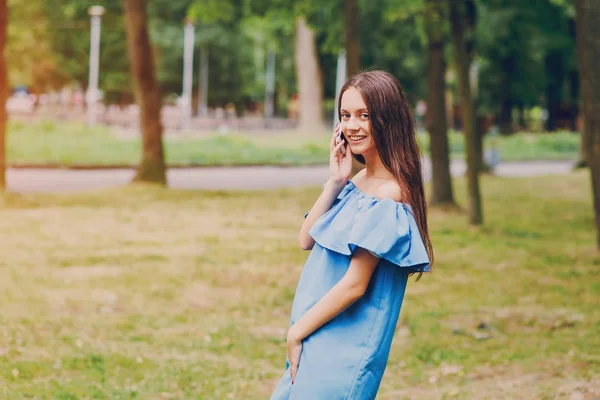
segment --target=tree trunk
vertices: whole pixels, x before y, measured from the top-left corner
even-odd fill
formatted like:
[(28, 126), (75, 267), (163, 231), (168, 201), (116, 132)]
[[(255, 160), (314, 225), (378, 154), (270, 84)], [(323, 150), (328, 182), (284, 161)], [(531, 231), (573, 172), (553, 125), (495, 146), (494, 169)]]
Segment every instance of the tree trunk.
[(578, 35), (577, 40), (579, 44), (578, 48), (581, 53), (579, 59), (581, 63), (579, 67), (585, 125), (591, 137), (591, 147), (590, 158), (591, 178), (597, 237), (596, 246), (600, 251), (600, 70), (598, 66), (600, 62), (600, 3), (596, 0), (575, 0), (577, 24), (581, 26), (577, 29)]
[[(580, 134), (580, 155), (578, 160), (575, 165), (576, 168), (585, 168), (590, 167), (592, 143), (592, 138), (590, 130), (586, 128), (585, 117), (584, 119)], [(584, 34), (582, 29), (584, 24), (583, 16), (581, 12), (578, 12), (576, 16), (576, 22), (575, 26), (576, 34), (576, 44), (577, 60), (579, 67), (580, 78), (578, 81), (581, 89), (582, 83), (582, 74), (581, 67), (584, 62), (583, 55), (584, 51), (582, 38)], [(579, 90), (579, 96), (582, 96), (581, 90)], [(583, 108), (580, 112), (580, 113), (584, 112)]]
[[(470, 73), (472, 64), (475, 59), (476, 51), (475, 31), (477, 20), (477, 8), (475, 0), (464, 0), (464, 14), (460, 13), (463, 16), (460, 21), (464, 21), (463, 36), (465, 44), (468, 62), (467, 69)], [(481, 116), (477, 115), (477, 89), (473, 92), (471, 92), (471, 102), (472, 100), (475, 116), (474, 136), (475, 146), (475, 156), (477, 168), (479, 172), (489, 171), (484, 161), (483, 152), (483, 131), (479, 122)]]
[(161, 120), (161, 114), (162, 102), (158, 85), (155, 76), (152, 52), (147, 26), (147, 14), (145, 0), (123, 0), (125, 12), (125, 21), (127, 40), (128, 56), (132, 75), (135, 82), (135, 93), (140, 112), (140, 123), (143, 146), (142, 158), (133, 181), (152, 182), (166, 184), (166, 170), (164, 158), (162, 139), (163, 128)]
[(357, 0), (345, 0), (345, 45), (347, 60), (347, 77), (349, 78), (360, 72), (360, 50), (359, 31), (358, 4)]
[(304, 17), (298, 17), (296, 21), (295, 56), (296, 76), (297, 76), (299, 92), (299, 108), (298, 129), (303, 132), (317, 131), (321, 131), (325, 129), (323, 117), (322, 99), (323, 93), (320, 68), (317, 53), (314, 34), (307, 24)]
[(430, 139), (432, 170), (432, 184), (431, 205), (454, 204), (452, 185), (450, 170), (449, 147), (447, 133), (445, 94), (445, 62), (444, 57), (442, 0), (426, 0), (426, 28), (428, 39), (428, 73), (427, 122)]
[(466, 145), (465, 145), (467, 156), (467, 174), (469, 206), (469, 223), (473, 225), (479, 225), (483, 223), (482, 208), (479, 183), (476, 146), (477, 148), (477, 139), (475, 135), (476, 122), (476, 118), (474, 106), (471, 95), (469, 77), (469, 64), (467, 51), (465, 43), (463, 24), (459, 8), (459, 0), (448, 0), (450, 22), (455, 51), (455, 66), (457, 74), (458, 91), (463, 117), (463, 126)]
[[(345, 22), (344, 26), (345, 32), (346, 68), (346, 76), (349, 78), (360, 72), (360, 50), (358, 8), (358, 0), (345, 0)], [(365, 166), (353, 158), (352, 175), (356, 175), (361, 170), (365, 167)]]
[(7, 120), (6, 103), (8, 96), (8, 79), (7, 66), (5, 58), (4, 51), (6, 45), (7, 33), (8, 15), (7, 0), (0, 0), (0, 191), (4, 190), (6, 186), (6, 128)]

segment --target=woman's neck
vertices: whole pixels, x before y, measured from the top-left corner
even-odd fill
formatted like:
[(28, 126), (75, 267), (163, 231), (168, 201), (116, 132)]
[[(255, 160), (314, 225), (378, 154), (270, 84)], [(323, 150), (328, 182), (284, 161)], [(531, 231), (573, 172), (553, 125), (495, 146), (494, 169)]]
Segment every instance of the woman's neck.
[(370, 154), (362, 154), (365, 160), (366, 168), (365, 175), (365, 179), (386, 179), (393, 178), (393, 174), (390, 173), (384, 165), (379, 156), (375, 151)]

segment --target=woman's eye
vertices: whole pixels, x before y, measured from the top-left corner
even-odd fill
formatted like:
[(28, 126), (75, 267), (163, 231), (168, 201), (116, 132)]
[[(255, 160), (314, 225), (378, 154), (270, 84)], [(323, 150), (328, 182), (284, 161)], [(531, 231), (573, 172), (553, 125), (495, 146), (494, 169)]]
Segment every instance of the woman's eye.
[(362, 118), (367, 119), (368, 119), (369, 116), (367, 115), (369, 114), (363, 113), (361, 115)]
[(346, 119), (349, 118), (349, 114), (342, 114), (342, 118)]

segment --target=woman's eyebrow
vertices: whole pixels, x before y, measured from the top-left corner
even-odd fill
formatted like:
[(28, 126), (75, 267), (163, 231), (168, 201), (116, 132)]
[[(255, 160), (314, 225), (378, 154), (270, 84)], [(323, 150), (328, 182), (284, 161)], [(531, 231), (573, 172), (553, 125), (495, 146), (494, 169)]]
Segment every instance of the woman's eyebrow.
[[(368, 111), (368, 109), (366, 108), (362, 108), (355, 111), (358, 112)], [(341, 109), (341, 112), (348, 112), (347, 110), (343, 109)]]

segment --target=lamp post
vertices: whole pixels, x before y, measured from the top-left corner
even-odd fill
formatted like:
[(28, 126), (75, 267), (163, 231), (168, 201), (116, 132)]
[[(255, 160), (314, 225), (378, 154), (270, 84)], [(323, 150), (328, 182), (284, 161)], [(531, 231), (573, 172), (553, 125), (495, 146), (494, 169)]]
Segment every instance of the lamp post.
[(183, 86), (181, 105), (182, 129), (189, 129), (190, 127), (192, 112), (192, 95), (193, 73), (194, 32), (194, 26), (192, 20), (188, 18), (186, 21), (184, 31), (184, 53)]
[(87, 123), (88, 127), (93, 127), (96, 123), (96, 105), (98, 98), (99, 55), (99, 53), (101, 26), (101, 18), (104, 13), (104, 7), (97, 5), (89, 8), (88, 10), (91, 20), (90, 53), (90, 55), (88, 89), (86, 94), (87, 110)]
[(336, 84), (335, 101), (333, 113), (333, 129), (335, 129), (335, 125), (339, 122), (339, 118), (337, 106), (340, 92), (346, 80), (346, 53), (343, 48), (339, 53), (337, 63), (336, 80)]

